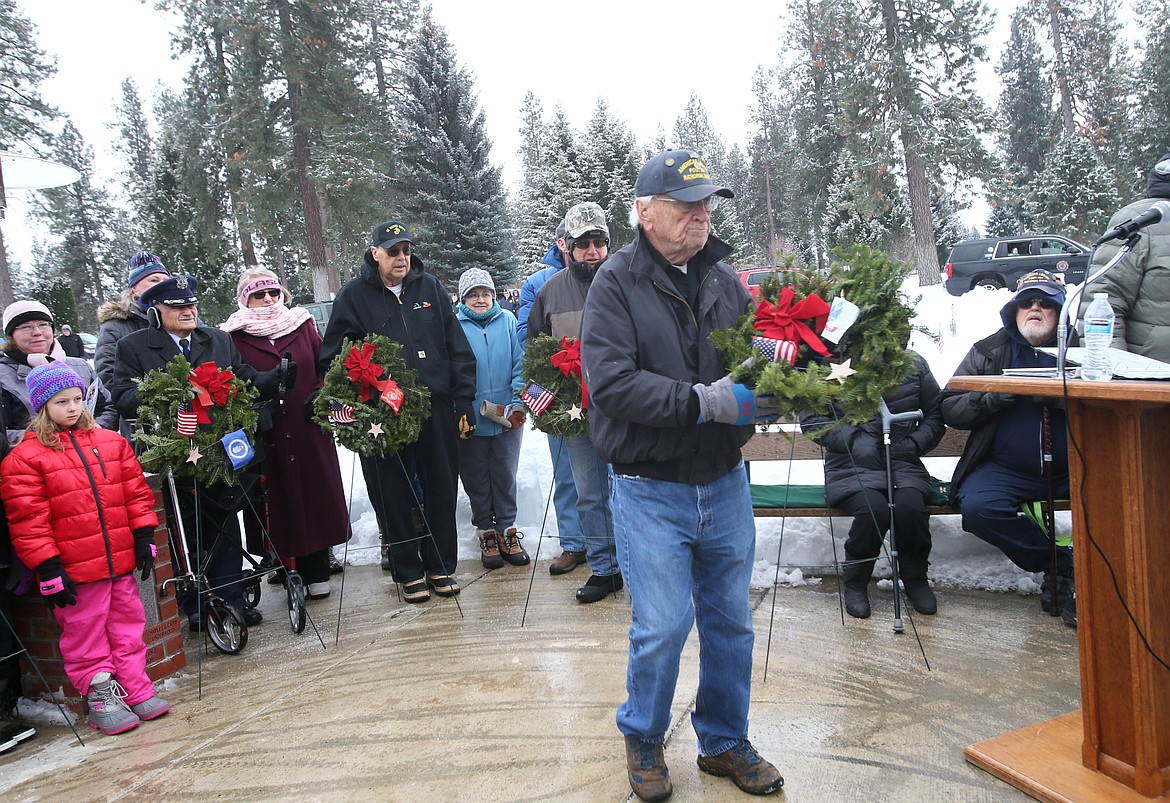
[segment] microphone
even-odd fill
[[[1144,227],[1157,223],[1164,220],[1170,221],[1170,203],[1163,201],[1157,201],[1143,214],[1122,223],[1113,228],[1093,244],[1097,246],[1114,239],[1125,239]]]

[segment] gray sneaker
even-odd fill
[[[160,717],[170,711],[171,707],[168,701],[155,695],[139,703],[130,706],[130,711],[134,714],[142,721],[148,721]]]
[[[125,692],[109,672],[99,672],[92,679],[87,697],[89,712],[88,721],[91,727],[107,735],[119,734],[138,726],[141,721],[138,715],[131,711],[124,701]]]

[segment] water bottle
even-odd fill
[[[1082,378],[1093,381],[1109,381],[1113,375],[1108,350],[1112,344],[1115,314],[1109,302],[1107,293],[1095,293],[1094,298],[1086,313],[1084,321],[1085,354],[1081,370]]]

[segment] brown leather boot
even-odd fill
[[[629,782],[632,790],[642,801],[661,801],[671,797],[673,789],[668,770],[664,760],[662,743],[652,744],[632,736],[625,736],[625,747]]]
[[[566,550],[559,556],[550,563],[549,570],[550,574],[557,575],[568,573],[572,571],[578,566],[585,562],[586,558],[586,553],[584,550],[580,551],[570,551]]]

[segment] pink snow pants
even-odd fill
[[[77,584],[77,601],[76,605],[52,609],[62,630],[59,644],[66,673],[72,683],[83,695],[87,694],[93,677],[100,672],[110,672],[126,692],[126,703],[133,706],[155,696],[155,690],[146,673],[146,646],[144,642],[145,613],[133,575],[124,575],[114,579]]]

